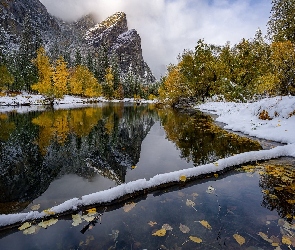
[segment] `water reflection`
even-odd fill
[[[161,118],[163,126],[167,134],[168,139],[174,142],[181,152],[181,157],[185,158],[188,161],[192,161],[196,165],[204,164],[210,162],[233,155],[234,154],[262,149],[259,143],[248,138],[229,133],[213,123],[212,118],[209,116],[204,115],[200,112],[198,112],[193,115],[179,113],[174,110],[165,109],[158,112]]]
[[[210,162],[231,155],[261,148],[259,144],[249,139],[236,136],[221,129],[213,123],[211,118],[198,112],[192,115],[180,113],[170,109],[160,110],[155,109],[153,105],[101,104],[97,106],[76,109],[58,110],[49,110],[45,112],[32,112],[27,114],[7,113],[0,116],[1,159],[0,166],[2,173],[0,177],[0,213],[11,213],[25,210],[32,201],[44,203],[48,206],[52,206],[65,200],[101,190],[132,180],[151,177],[157,174],[183,169]],[[63,190],[68,185],[73,185],[71,181],[74,175],[79,177],[75,186],[82,187],[62,197],[61,192],[56,191],[59,183],[64,183]]]
[[[49,186],[55,178],[68,174],[75,174],[89,180],[93,179],[98,173],[119,184],[124,182],[127,169],[133,167],[138,162],[141,149],[141,144],[153,124],[157,114],[153,111],[152,107],[117,104],[70,110],[51,110],[43,113],[37,112],[26,114],[19,114],[11,113],[5,116],[1,125],[12,127],[11,132],[7,136],[7,129],[1,136],[7,140],[1,142],[1,157],[0,168],[2,172],[0,179],[0,213],[8,213],[21,211],[33,200],[40,196]]]

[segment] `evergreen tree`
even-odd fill
[[[270,19],[268,23],[268,35],[271,40],[276,42],[289,40],[293,43],[295,43],[295,24],[294,20],[295,12],[295,0],[272,0],[272,4],[271,15]]]

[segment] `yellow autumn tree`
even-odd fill
[[[42,47],[38,49],[36,59],[33,61],[38,70],[38,81],[36,84],[32,85],[32,90],[38,91],[41,94],[45,96],[49,99],[52,104],[54,99],[53,82],[52,78],[53,76],[53,69],[50,63],[49,57],[46,54],[45,49]]]
[[[94,77],[93,73],[90,72],[88,68],[84,66],[78,65],[75,69],[69,80],[69,82],[70,90],[71,94],[76,95],[87,97],[97,97],[102,95],[102,88],[95,77]]]
[[[168,69],[168,74],[159,90],[159,96],[161,100],[169,103],[170,104],[176,103],[179,97],[183,97],[188,90],[188,86],[186,85],[184,81],[185,81],[184,77],[181,72],[181,67],[178,65],[170,65]]]
[[[106,70],[105,79],[105,83],[103,85],[103,92],[104,96],[108,99],[112,99],[114,96],[114,77],[113,72],[111,67],[108,67]]]
[[[56,62],[55,70],[54,71],[53,76],[53,80],[54,84],[53,87],[54,97],[58,98],[62,98],[68,92],[67,87],[68,80],[69,74],[67,67],[67,63],[65,62],[63,57],[59,57],[59,58]]]
[[[6,90],[9,89],[9,88],[14,81],[14,77],[12,75],[8,70],[6,66],[7,65],[0,65],[0,91]]]

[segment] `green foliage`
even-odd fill
[[[295,24],[294,20],[295,12],[295,0],[272,0],[272,4],[271,15],[270,19],[268,23],[268,35],[274,42],[290,40],[293,44],[295,41]]]

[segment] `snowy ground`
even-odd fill
[[[269,150],[263,150],[243,153],[220,160],[216,162],[192,168],[164,174],[159,174],[148,180],[142,179],[123,184],[113,188],[84,196],[80,198],[74,198],[52,208],[48,211],[23,213],[8,215],[0,215],[0,227],[12,224],[40,218],[44,219],[51,214],[58,214],[66,211],[79,209],[82,206],[110,202],[125,195],[138,191],[148,189],[163,184],[175,181],[180,181],[180,179],[201,175],[202,174],[218,172],[226,168],[253,161],[275,158],[286,156],[295,157],[295,97],[282,97],[265,99],[254,103],[243,104],[218,102],[209,102],[195,107],[203,111],[214,113],[219,116],[216,120],[226,124],[225,128],[242,132],[249,135],[285,143],[286,145],[277,147]],[[264,110],[268,111],[271,120],[263,120],[259,119],[259,114]]]
[[[13,97],[9,96],[4,96],[0,97],[0,112],[9,112],[14,111],[19,113],[23,113],[31,111],[35,111],[39,110],[40,111],[45,110],[48,105],[45,99],[42,95],[34,95],[26,93],[21,94]],[[67,108],[74,108],[81,107],[94,103],[110,102],[102,97],[96,98],[85,98],[77,97],[66,95],[64,98],[55,100],[54,109]],[[112,100],[112,102],[137,102],[132,98],[126,98],[123,100]],[[149,103],[153,101],[141,100],[142,103]]]

